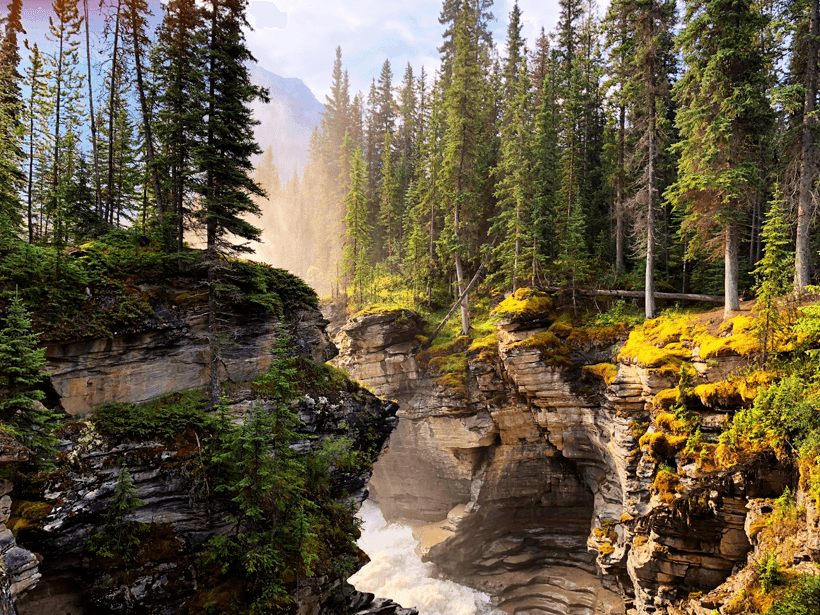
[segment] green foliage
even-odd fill
[[[593,320],[594,326],[598,327],[616,325],[625,323],[631,325],[636,325],[642,323],[645,319],[644,313],[633,305],[626,303],[623,299],[619,299],[605,312],[597,314]]]
[[[363,300],[364,287],[369,280],[370,270],[369,252],[372,241],[372,229],[368,221],[368,216],[365,174],[365,165],[361,150],[358,146],[350,153],[350,188],[343,200],[346,210],[345,219],[345,243],[343,251],[343,269],[354,289],[354,294],[358,294],[360,304]]]
[[[759,579],[762,588],[765,593],[771,592],[781,579],[781,573],[779,564],[775,553],[768,553],[763,559],[758,562],[757,567]]]
[[[40,402],[46,397],[43,391],[36,388],[50,375],[42,371],[46,366],[45,349],[38,347],[39,342],[38,335],[32,332],[32,324],[19,296],[15,294],[10,305],[4,328],[0,330],[0,421],[11,424],[24,443],[41,454],[53,452],[56,439],[52,433],[59,415],[43,406]]]
[[[103,516],[105,523],[101,531],[84,541],[84,546],[88,552],[103,558],[110,559],[122,558],[123,561],[132,561],[141,542],[139,536],[150,530],[147,524],[125,523],[124,518],[145,502],[136,497],[136,489],[124,460],[118,475],[116,486],[109,503],[108,508]]]
[[[785,216],[783,198],[778,185],[776,186],[762,233],[762,238],[765,243],[764,254],[754,272],[757,279],[757,301],[756,308],[759,313],[758,335],[761,341],[765,362],[766,357],[774,347],[777,335],[783,326],[778,300],[793,289],[794,256],[789,247],[791,239]]]
[[[801,577],[782,598],[776,600],[772,607],[766,611],[766,615],[817,615],[820,611],[820,576],[808,574]]]
[[[298,277],[284,270],[261,263],[245,261],[237,261],[233,264],[240,276],[237,285],[244,297],[249,301],[263,307],[280,316],[286,312],[292,312],[307,307],[318,308],[318,298],[314,290]]]
[[[208,431],[213,428],[213,420],[206,415],[207,399],[203,391],[189,391],[169,394],[149,403],[136,405],[122,403],[106,403],[94,412],[94,422],[101,433],[115,436],[139,438],[159,437],[170,439],[182,434],[189,429],[197,431]]]

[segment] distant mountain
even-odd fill
[[[255,118],[261,122],[254,131],[258,143],[263,150],[272,149],[275,164],[283,182],[290,178],[296,170],[301,175],[307,162],[309,139],[314,127],[320,122],[324,107],[305,84],[299,78],[284,78],[269,71],[256,64],[250,64],[249,68],[252,82],[269,90],[270,102],[266,104],[256,101],[251,105]],[[258,158],[253,161],[255,166],[260,162]]]

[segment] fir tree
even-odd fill
[[[343,251],[343,262],[344,272],[348,277],[349,282],[353,287],[354,297],[357,293],[361,304],[364,300],[364,294],[363,290],[367,280],[368,272],[368,259],[372,238],[372,232],[368,220],[367,200],[365,189],[366,182],[364,161],[360,147],[355,147],[351,155],[350,164],[350,189],[343,201],[346,207],[345,226],[345,243]]]
[[[0,329],[0,420],[14,425],[23,437],[24,443],[41,453],[53,452],[56,439],[51,433],[57,415],[40,404],[45,397],[44,392],[37,388],[50,374],[41,371],[46,367],[45,348],[39,347],[39,336],[33,332],[31,320],[19,296],[15,294],[10,303],[4,329]]]
[[[716,257],[722,249],[724,260],[725,314],[739,309],[738,273],[740,230],[744,215],[759,188],[760,141],[770,128],[772,121],[771,107],[765,97],[764,59],[759,44],[759,34],[767,20],[750,0],[689,0],[686,4],[684,28],[676,41],[687,70],[674,88],[679,108],[675,121],[682,139],[673,147],[678,156],[678,180],[666,191],[666,197],[674,206],[685,210],[684,230],[689,230],[698,241],[691,244],[690,255],[699,247],[705,245]]]
[[[205,74],[207,118],[202,142],[194,149],[194,164],[204,178],[198,190],[202,198],[202,207],[197,214],[205,228],[209,287],[209,333],[211,344],[211,400],[215,405],[219,398],[219,356],[216,325],[217,289],[224,255],[253,251],[247,244],[235,244],[235,240],[259,240],[260,230],[247,220],[248,215],[259,215],[260,211],[251,195],[265,196],[264,192],[252,178],[251,156],[262,153],[253,134],[254,121],[250,105],[256,98],[268,102],[267,92],[251,83],[247,65],[253,58],[245,43],[243,28],[248,27],[245,16],[246,0],[212,0],[208,8],[209,36]]]
[[[789,225],[786,220],[783,197],[777,185],[774,193],[762,232],[764,244],[763,256],[754,272],[757,279],[756,289],[757,301],[755,308],[759,315],[758,333],[763,347],[763,363],[775,345],[775,336],[782,325],[781,312],[778,306],[780,299],[794,288],[793,273],[794,254],[790,249]]]

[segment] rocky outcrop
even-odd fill
[[[45,578],[17,604],[19,615],[45,612],[170,614],[178,613],[188,599],[206,583],[197,564],[211,537],[234,527],[202,481],[202,451],[195,433],[171,442],[159,440],[124,440],[99,434],[91,421],[79,421],[63,431],[61,464],[40,492],[48,513],[25,536],[25,543],[42,554]],[[296,402],[305,439],[295,445],[303,450],[319,446],[325,437],[345,435],[352,439],[355,450],[375,456],[395,424],[395,407],[364,392],[337,391],[317,400],[307,395]],[[142,503],[124,521],[144,524],[148,529],[131,565],[107,564],[89,556],[84,542],[100,530],[123,463],[128,469]],[[328,576],[304,580],[295,598],[299,614],[346,613],[409,615],[413,613],[385,603],[372,604],[373,597],[353,595],[354,604],[349,611],[333,611],[326,603],[330,594],[341,586]],[[361,471],[335,470],[331,490],[340,498],[364,499],[370,474],[367,464]],[[240,398],[231,406],[239,418],[249,404]]]
[[[508,614],[551,604],[554,613],[623,613],[632,607],[642,614],[662,611],[691,592],[708,592],[724,581],[752,548],[744,529],[749,498],[779,494],[792,478],[787,470],[761,475],[750,466],[720,476],[722,487],[693,493],[706,474],[695,462],[684,467],[678,492],[661,498],[653,484],[660,462],[675,463],[681,447],[662,455],[638,442],[648,426],[655,433],[654,418],[678,382],[678,369],[617,355],[629,332],[622,327],[576,330],[560,322],[555,326],[545,309],[499,320],[496,343],[477,344],[466,352],[465,387],[452,387],[438,371],[420,364],[413,318],[401,312],[355,318],[342,328],[346,337],[337,361],[377,392],[397,399],[400,421],[387,450],[375,467],[370,491],[388,520],[411,519],[427,523],[420,549],[447,575],[494,595]],[[697,371],[693,386],[721,381],[744,360],[732,351],[702,359],[696,344],[684,352]],[[699,422],[705,438],[717,438],[731,404],[703,406]],[[701,505],[674,508],[693,499]],[[540,579],[534,586],[524,579]]]
[[[153,315],[139,326],[113,331],[111,337],[51,344],[47,348],[48,370],[51,374],[50,383],[62,408],[70,415],[82,415],[107,402],[142,403],[172,392],[203,387],[208,384],[210,354],[207,333],[207,294],[187,281],[164,291],[161,299],[151,298]],[[239,382],[248,380],[268,367],[271,359],[270,350],[280,332],[281,320],[272,312],[248,303],[240,309],[226,313],[222,328],[231,336],[222,350],[222,378]],[[337,352],[324,330],[326,323],[318,310],[304,308],[288,312],[286,320],[291,337],[303,353],[318,361],[330,360]],[[157,290],[147,287],[139,289],[145,292]]]

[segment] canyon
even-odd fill
[[[556,320],[555,312],[537,308],[497,320],[495,336],[463,348],[467,369],[457,379],[433,367],[429,354],[422,351],[420,321],[412,311],[396,309],[330,325],[341,351],[335,362],[377,393],[399,403],[399,423],[375,468],[369,489],[387,519],[415,525],[421,553],[448,577],[495,596],[498,607],[508,614],[687,613],[706,615],[730,602],[739,589],[717,588],[744,566],[755,544],[748,530],[764,499],[778,497],[787,486],[798,492],[795,467],[765,455],[722,471],[684,462],[675,449],[655,458],[650,450],[653,436],[665,437],[657,421],[679,381],[679,371],[618,354],[629,336],[629,327],[620,326],[575,330]],[[700,358],[698,345],[691,343],[687,353],[698,375],[692,386],[717,384],[748,362],[741,354],[726,350],[713,358]],[[708,399],[699,409],[700,428],[707,441],[716,441],[731,412],[744,403],[736,399]],[[664,496],[653,483],[663,461],[679,467],[681,487]],[[810,512],[806,545],[817,545],[816,513]],[[679,336],[660,343],[661,348],[680,346]],[[812,511],[817,510],[802,490],[798,496]],[[801,552],[807,561],[815,557],[809,546]]]
[[[419,542],[417,552],[443,575],[488,594],[505,614],[710,614],[732,603],[753,571],[746,561],[760,556],[755,529],[787,486],[806,510],[794,559],[807,569],[820,558],[820,516],[791,462],[766,452],[721,469],[688,460],[664,431],[663,417],[680,382],[680,369],[624,350],[634,332],[627,326],[573,327],[538,293],[515,297],[524,309],[497,315],[493,334],[475,341],[457,340],[451,351],[464,358],[463,369],[443,370],[436,350],[424,350],[423,320],[410,309],[388,309],[349,318],[336,306],[291,308],[283,317],[262,309],[236,309],[229,317],[234,340],[223,355],[223,376],[238,384],[231,396],[231,414],[240,418],[254,398],[242,384],[270,366],[270,350],[284,325],[292,339],[291,352],[317,364],[332,361],[385,401],[358,386],[296,399],[305,451],[324,438],[346,435],[373,464],[353,472],[335,471],[332,488],[341,500],[375,499],[387,520],[410,523]],[[96,432],[88,412],[107,402],[138,403],[207,384],[208,356],[204,306],[195,289],[182,285],[166,300],[154,302],[151,319],[106,338],[52,343],[47,352],[51,374],[47,402],[74,417],[59,433],[58,470],[41,482],[5,480],[0,487],[0,558],[5,572],[0,597],[7,613],[179,613],[206,583],[194,564],[211,536],[228,530],[223,511],[208,498],[196,476],[202,455],[199,440],[119,439]],[[84,539],[99,531],[123,461],[144,503],[127,519],[152,527],[146,548],[154,553],[129,565],[100,570],[84,553]],[[726,347],[711,357],[702,342],[679,334],[634,343],[655,352],[685,355],[695,371],[693,386],[717,386],[749,362],[731,342],[744,334],[737,325],[708,339]],[[300,581],[295,599],[299,615],[411,615],[415,610],[344,587],[326,575]],[[716,441],[731,414],[750,399],[730,393],[702,395],[698,421],[705,441]],[[0,467],[11,468],[30,460],[31,453],[3,434]],[[677,471],[679,483],[666,492],[657,486],[664,465]]]

